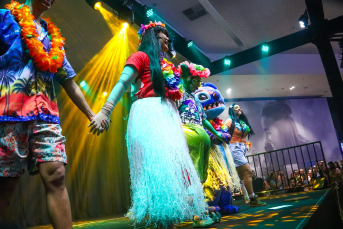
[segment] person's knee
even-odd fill
[[[244,177],[248,178],[252,178],[253,173],[252,172],[250,168],[249,169],[245,169],[244,172]]]
[[[63,163],[60,163],[56,164],[50,164],[42,166],[45,168],[41,169],[42,167],[41,165],[40,168],[40,172],[42,179],[44,183],[47,188],[53,188],[64,189],[65,187],[65,181],[64,183],[65,177],[65,169]]]

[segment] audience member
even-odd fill
[[[337,167],[340,171],[342,168],[339,163],[340,162],[336,161],[334,162],[336,169]]]
[[[273,171],[272,170],[269,174],[268,181],[269,184],[272,189],[277,189],[281,188],[281,179],[278,179],[278,178],[275,172]]]
[[[340,170],[338,168],[337,169],[335,165],[331,160],[328,164],[329,170],[330,171],[329,174],[331,183],[338,181],[342,181],[343,179],[343,177]]]
[[[265,190],[264,184],[265,186],[264,179],[262,178],[257,177],[256,173],[253,169],[252,172],[252,180],[253,190],[256,192],[261,192]]]
[[[312,177],[313,179],[313,174],[311,169],[309,169],[308,172],[307,180],[308,180],[309,185],[313,185],[313,181]]]

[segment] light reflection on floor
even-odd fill
[[[301,223],[312,216],[313,212],[317,209],[318,205],[323,197],[327,190],[321,190],[317,191],[306,192],[299,193],[283,194],[276,196],[266,197],[262,197],[263,201],[268,202],[267,206],[256,208],[251,208],[242,201],[237,200],[233,203],[241,207],[241,211],[238,214],[223,216],[221,222],[213,225],[209,228],[215,229],[258,228],[274,227],[279,229],[284,228],[296,228]],[[112,219],[108,219],[89,221],[85,221],[74,223],[74,228],[117,228],[119,229],[134,228],[131,223],[127,218],[114,218]],[[300,197],[305,196],[310,196],[310,198],[291,202],[286,202],[293,205],[289,207],[273,210],[268,208],[280,206],[285,204],[285,199],[293,198],[296,196]],[[177,229],[193,228],[191,222],[186,222],[177,226]],[[146,227],[144,225],[135,227],[138,229],[149,228],[156,228],[154,227]],[[34,227],[31,229],[46,228],[53,228],[50,226],[42,226],[38,227]]]

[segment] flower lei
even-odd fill
[[[215,130],[220,131],[224,133],[229,133],[227,126],[224,124],[222,119],[216,118],[213,120],[209,120],[210,124],[212,125]]]
[[[241,130],[242,128],[245,133],[249,133],[250,132],[250,128],[244,121],[240,120],[239,123],[237,121],[236,123],[240,125],[240,129],[236,124],[236,127]]]
[[[208,120],[215,130],[222,135],[222,137],[226,138],[227,139],[227,143],[231,138],[231,134],[230,136],[229,131],[226,125],[224,124],[222,119],[216,118],[212,120]],[[216,139],[216,138],[211,132],[206,129],[205,129],[207,133],[210,137],[212,139]]]
[[[172,63],[167,61],[165,58],[161,60],[161,67],[165,82],[166,97],[171,99],[175,101],[180,99],[182,98],[183,90],[183,86],[180,79],[180,74],[179,72]]]
[[[151,22],[147,25],[145,25],[141,24],[141,28],[137,33],[139,34],[140,44],[142,39],[142,38],[145,33],[146,30],[152,27],[159,26],[166,27],[164,26],[166,25],[159,21],[160,22],[157,22],[155,21],[154,23],[150,21]]]
[[[194,64],[187,61],[185,61],[180,64],[178,68],[179,71],[182,75],[182,70],[181,66],[184,65],[186,65],[189,71],[192,76],[199,76],[201,78],[207,78],[210,74],[210,70],[207,68],[205,68],[201,65]]]
[[[21,32],[22,38],[26,43],[29,50],[29,54],[33,59],[36,64],[41,71],[46,71],[48,70],[53,73],[56,73],[59,68],[63,65],[63,61],[66,51],[62,50],[65,40],[61,35],[60,30],[51,22],[49,18],[46,18],[48,32],[50,36],[51,44],[51,49],[49,53],[45,52],[43,46],[42,42],[38,39],[39,35],[34,22],[34,16],[32,15],[28,6],[17,2],[12,0],[10,4],[5,5],[6,9],[10,10],[15,19],[21,27]]]

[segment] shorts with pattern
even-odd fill
[[[236,168],[237,167],[241,166],[247,163],[248,163],[246,156],[246,144],[244,143],[232,143],[228,145],[231,152]]]
[[[61,128],[59,124],[38,120],[33,121],[19,122],[0,122],[0,177],[17,177],[21,175],[25,172],[26,164],[30,174],[34,174],[38,172],[38,163],[47,162],[60,162],[67,163],[67,158],[65,150],[65,138],[62,134]]]

